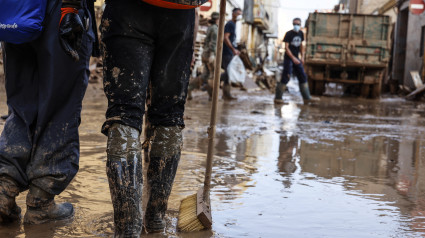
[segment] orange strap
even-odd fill
[[[157,6],[162,8],[177,9],[192,9],[197,7],[199,6],[190,5],[186,5],[174,3],[163,0],[142,0],[145,2],[149,4]]]
[[[78,14],[78,10],[76,8],[68,7],[64,7],[66,8],[61,8],[61,17],[60,21],[59,25],[60,24],[64,16],[69,13],[73,13]]]

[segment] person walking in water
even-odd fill
[[[222,67],[225,71],[221,76],[221,81],[223,81],[223,100],[235,100],[236,98],[231,95],[231,87],[227,70],[228,66],[235,55],[239,55],[240,53],[236,48],[236,22],[241,19],[242,10],[239,8],[234,8],[232,12],[232,19],[226,23],[224,31],[223,55],[222,62]]]
[[[170,194],[178,166],[183,144],[182,131],[185,125],[183,119],[193,51],[195,16],[194,7],[205,1],[195,0],[146,0],[142,1],[126,0],[107,0],[101,24],[104,47],[104,89],[108,102],[105,122],[102,127],[102,132],[108,137],[106,169],[114,211],[115,237],[139,237],[143,226],[142,208],[142,162],[140,137],[145,111],[145,104],[147,100],[147,116],[152,136],[145,141],[144,145],[149,147],[147,162],[148,160],[147,179],[149,196],[144,218],[144,226],[147,232],[162,232],[165,227],[165,214]]]
[[[94,20],[94,0],[47,0],[47,13],[44,19],[44,29],[38,39],[26,43],[18,44],[4,43],[6,90],[8,107],[10,111],[0,138],[0,222],[10,222],[19,220],[21,208],[17,206],[15,199],[17,195],[25,190],[29,190],[26,197],[27,209],[24,218],[24,223],[31,224],[38,224],[72,217],[74,210],[72,204],[68,203],[55,204],[54,197],[64,191],[78,171],[79,165],[79,137],[78,130],[83,97],[87,87],[89,75],[89,60],[92,53],[97,54],[96,47],[96,24]]]
[[[296,17],[293,21],[293,29],[287,32],[283,40],[285,44],[284,67],[281,81],[277,84],[275,93],[275,97],[274,102],[277,104],[283,104],[284,102],[282,98],[283,94],[286,91],[287,85],[293,72],[298,79],[300,92],[303,98],[304,102],[313,101],[319,101],[319,98],[313,97],[310,94],[307,80],[307,76],[305,72],[303,67],[305,56],[304,46],[301,44],[304,40],[304,34],[301,30],[301,19]]]

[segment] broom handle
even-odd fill
[[[203,197],[204,201],[208,201],[211,182],[211,178],[213,162],[214,146],[214,139],[216,131],[216,117],[218,105],[219,88],[220,80],[222,57],[223,46],[224,30],[225,19],[226,11],[226,0],[220,0],[220,13],[218,33],[216,52],[216,58],[214,74],[213,93],[212,107],[211,110],[210,126],[208,130],[208,148],[206,169],[204,185]]]

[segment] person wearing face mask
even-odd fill
[[[305,52],[302,43],[304,40],[304,34],[301,30],[301,19],[296,17],[293,21],[293,29],[287,32],[283,40],[285,44],[284,69],[281,81],[277,83],[274,102],[277,104],[283,104],[284,102],[282,99],[283,93],[286,89],[286,86],[290,79],[291,74],[294,73],[297,78],[298,78],[300,91],[302,95],[304,102],[315,101],[319,101],[319,98],[313,97],[310,94],[307,81],[307,76],[303,68]],[[301,57],[298,56],[301,54]]]
[[[231,87],[227,70],[227,68],[230,63],[232,59],[235,55],[239,55],[240,53],[235,47],[236,33],[235,35],[236,26],[236,22],[242,19],[241,15],[243,11],[239,8],[234,8],[232,12],[232,20],[228,21],[225,26],[224,33],[223,53],[222,60],[222,67],[225,71],[221,76],[221,80],[224,83],[223,88],[223,100],[232,100],[237,99],[231,95],[230,90],[231,92]]]

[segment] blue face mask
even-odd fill
[[[301,28],[301,26],[299,25],[294,25],[294,30],[295,32],[299,32]]]

